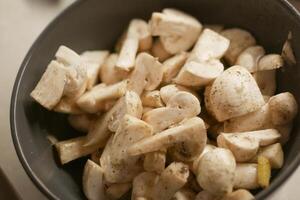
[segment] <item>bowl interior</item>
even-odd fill
[[[153,11],[158,11],[166,7],[172,7],[180,9],[195,16],[203,23],[224,24],[228,27],[242,27],[253,33],[259,44],[265,47],[267,52],[280,53],[283,43],[287,36],[288,31],[292,31],[294,38],[292,43],[299,64],[300,60],[300,46],[295,44],[300,44],[300,22],[299,17],[293,9],[283,0],[250,0],[246,1],[236,0],[221,1],[217,0],[146,0],[142,1],[136,0],[129,0],[125,1],[119,0],[90,0],[88,1],[78,1],[54,21],[48,27],[34,44],[24,61],[18,74],[14,88],[11,109],[11,123],[12,133],[16,148],[21,161],[27,172],[42,191],[49,197],[56,199],[80,199],[84,198],[81,187],[81,176],[83,166],[87,158],[76,160],[64,166],[59,165],[56,153],[46,136],[52,135],[61,140],[75,137],[81,134],[70,128],[66,120],[66,115],[50,112],[33,102],[29,95],[41,76],[49,62],[53,57],[59,45],[63,44],[80,53],[85,50],[102,49],[111,49],[131,18],[140,18],[149,19]],[[295,121],[295,123],[291,139],[285,147],[285,165],[273,178],[271,187],[256,194],[257,199],[263,199],[287,178],[297,165],[300,158],[300,151],[299,116]],[[278,91],[290,91],[295,95],[298,102],[300,102],[300,90],[298,82],[300,76],[299,65],[278,70]]]

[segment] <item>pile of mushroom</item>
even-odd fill
[[[219,25],[202,25],[197,19],[181,11],[167,8],[159,12],[154,12],[148,22],[141,19],[132,19],[115,47],[116,52],[101,50],[86,51],[79,55],[68,47],[62,46],[58,48],[57,52],[31,94],[32,98],[48,110],[69,114],[68,121],[72,128],[84,134],[79,137],[57,142],[55,144],[61,163],[65,164],[84,156],[90,156],[85,165],[83,173],[83,191],[89,200],[110,199],[118,199],[131,190],[131,200],[254,200],[251,190],[268,187],[271,175],[271,169],[280,169],[284,163],[284,154],[281,146],[288,140],[298,108],[294,95],[288,92],[276,94],[276,69],[283,67],[286,61],[290,65],[295,58],[287,56],[293,54],[290,44],[291,34],[285,44],[282,56],[278,54],[266,54],[265,49],[257,44],[255,38],[248,31],[237,28],[224,29]]]

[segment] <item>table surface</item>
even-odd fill
[[[32,183],[22,167],[18,159],[14,149],[10,133],[9,120],[9,110],[11,93],[14,81],[19,67],[26,53],[34,41],[41,32],[54,17],[75,0],[0,0],[0,54],[2,73],[0,73],[0,90],[1,94],[0,103],[1,110],[0,115],[0,127],[1,133],[0,152],[0,167],[6,175],[8,180],[14,188],[20,198],[26,200],[41,200],[46,198]],[[285,183],[270,199],[275,200],[296,200],[300,199],[300,191],[297,186],[300,185],[300,168],[298,168],[290,178]],[[300,3],[294,2],[299,7],[300,9]]]

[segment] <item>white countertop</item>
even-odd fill
[[[0,166],[10,181],[21,198],[25,200],[39,200],[46,199],[32,183],[22,167],[15,152],[10,133],[9,118],[9,112],[11,92],[16,75],[20,65],[28,50],[34,41],[41,32],[54,17],[74,0],[0,0],[0,57],[1,63],[0,84],[0,106],[1,110],[0,115],[0,128],[1,132],[0,153]],[[300,167],[292,176],[269,200],[300,200],[300,190],[298,189],[300,184]],[[300,3],[298,4],[300,8]]]

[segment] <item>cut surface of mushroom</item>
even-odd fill
[[[144,170],[150,172],[155,172],[159,174],[165,169],[166,157],[166,152],[164,151],[158,151],[154,152],[151,152],[146,154],[144,160]]]
[[[118,184],[113,184],[111,185],[106,189],[105,194],[106,194],[108,198],[113,199],[119,199],[126,193],[131,189],[132,185],[131,183],[116,183]]]
[[[156,108],[158,107],[162,107],[164,106],[164,102],[163,104],[160,94],[160,91],[158,90],[154,90],[152,91],[146,91],[141,95],[141,99],[143,106],[152,107]]]
[[[69,115],[68,117],[68,121],[71,126],[76,130],[83,132],[88,132],[89,129],[92,125],[95,119],[95,116],[86,114],[80,114],[78,115]]]
[[[200,186],[205,190],[217,196],[221,196],[226,194],[232,192],[234,181],[235,172],[236,164],[233,154],[227,149],[220,148],[216,148],[204,154],[199,163],[197,173],[197,180]]]
[[[253,76],[257,83],[260,89],[262,94],[265,95],[269,96],[273,96],[275,93],[277,85],[276,82],[276,70],[267,70],[265,71],[258,71],[254,73],[253,72]]]
[[[150,126],[143,121],[129,115],[125,115],[120,123],[116,133],[111,137],[104,150],[100,159],[101,166],[103,167],[104,172],[105,180],[111,183],[120,183],[129,182],[133,180],[133,178],[143,170],[143,164],[141,160],[140,156],[131,156],[126,152],[129,146],[144,138],[151,136],[152,130]]]
[[[124,96],[119,99],[116,103],[105,115],[98,118],[90,130],[87,136],[87,141],[85,145],[87,146],[91,145],[98,144],[98,147],[104,147],[111,133],[110,131],[111,131],[115,132],[117,129],[121,120],[124,116],[126,114],[139,118],[141,118],[142,114],[142,104],[138,95],[134,92],[126,92]]]
[[[106,86],[105,84],[100,84],[94,87],[89,91],[82,95],[77,101],[77,105],[83,110],[90,113],[94,113],[98,112],[103,108],[106,101],[113,100],[117,99],[125,94],[127,87],[128,82],[129,81],[125,80],[114,84]]]
[[[202,26],[195,18],[187,14],[177,10],[173,9],[164,9],[162,13],[153,12],[149,23],[150,29],[153,36],[160,36],[160,39],[164,47],[169,53],[174,54],[178,53],[182,51],[185,51],[192,47],[201,32]]]
[[[196,197],[195,200],[215,200],[215,196],[208,192],[208,191],[202,190],[204,191],[199,192]]]
[[[224,196],[221,200],[255,200],[255,198],[248,190],[240,189],[238,190],[237,190]]]
[[[261,108],[265,103],[262,95],[254,79],[250,73],[243,67],[239,66],[233,66],[224,71],[221,75],[217,77],[213,83],[209,92],[209,103],[217,120],[220,121],[224,121],[231,118],[241,116],[255,111]]]
[[[171,98],[174,95],[178,93],[176,92],[183,91],[189,92],[193,94],[197,97],[196,93],[190,89],[186,87],[179,85],[174,84],[170,84],[160,88],[160,95],[164,103],[167,104],[167,103]]]
[[[256,41],[252,34],[244,30],[237,28],[232,28],[230,29],[226,29],[221,32],[221,36],[222,35],[228,39],[230,40],[230,44],[229,48],[225,54],[224,59],[231,65],[233,65],[236,61],[236,60],[240,53],[248,47],[252,46],[256,44]]]
[[[87,161],[84,168],[82,181],[83,183],[83,191],[88,200],[92,200],[107,199],[105,195],[104,187],[104,183],[103,185],[104,180],[103,173],[104,173],[102,168],[91,160],[87,160]]]
[[[236,167],[234,179],[234,188],[237,189],[245,189],[250,190],[259,188],[258,182],[257,179],[257,164],[243,163],[238,163]]]
[[[196,176],[197,172],[199,163],[204,154],[218,147],[215,146],[210,144],[206,144],[206,145],[201,154],[193,161],[192,167],[192,171]]]
[[[263,71],[264,70],[271,70],[279,68],[283,66],[284,62],[282,58],[279,54],[269,54],[264,56],[259,60],[258,65],[259,70]]]
[[[129,78],[128,90],[136,92],[139,96],[143,91],[144,89],[146,90],[150,90],[150,91],[155,89],[158,87],[162,80],[163,74],[162,65],[161,63],[157,61],[157,59],[146,53],[141,53],[137,56],[136,60],[136,64],[135,68],[131,74]]]
[[[296,64],[296,60],[292,46],[292,33],[291,30],[288,34],[287,40],[285,42],[283,46],[281,55],[285,62],[289,65],[294,65]]]
[[[159,176],[155,173],[151,172],[142,172],[134,178],[133,183],[132,194],[131,199],[134,200],[146,200],[152,196],[152,192],[153,188],[157,181]]]
[[[151,50],[151,54],[155,57],[157,57],[160,62],[166,61],[166,60],[172,56],[172,54],[170,54],[170,53],[166,51],[159,38],[155,40]]]
[[[172,196],[172,200],[195,200],[195,197],[196,195],[194,191],[190,189],[186,188],[183,188],[181,189],[175,193],[173,197]]]
[[[76,52],[69,48],[63,45],[60,45],[55,55],[56,59],[58,62],[68,66],[72,65],[76,65],[81,62],[81,58],[80,57]]]
[[[248,71],[252,73],[253,72],[259,71],[258,63],[261,57],[264,56],[265,52],[264,48],[262,46],[258,46],[258,45],[256,46],[251,46],[247,48],[239,54],[235,63],[237,65],[239,65],[245,67]]]
[[[163,148],[173,147],[177,150],[178,157],[186,159],[192,160],[198,155],[202,152],[205,146],[207,137],[206,136],[206,131],[204,123],[200,118],[196,117],[187,120],[183,122],[177,126],[156,134],[152,136],[139,141],[128,148],[128,153],[131,155],[138,155],[151,152],[157,151]]]

